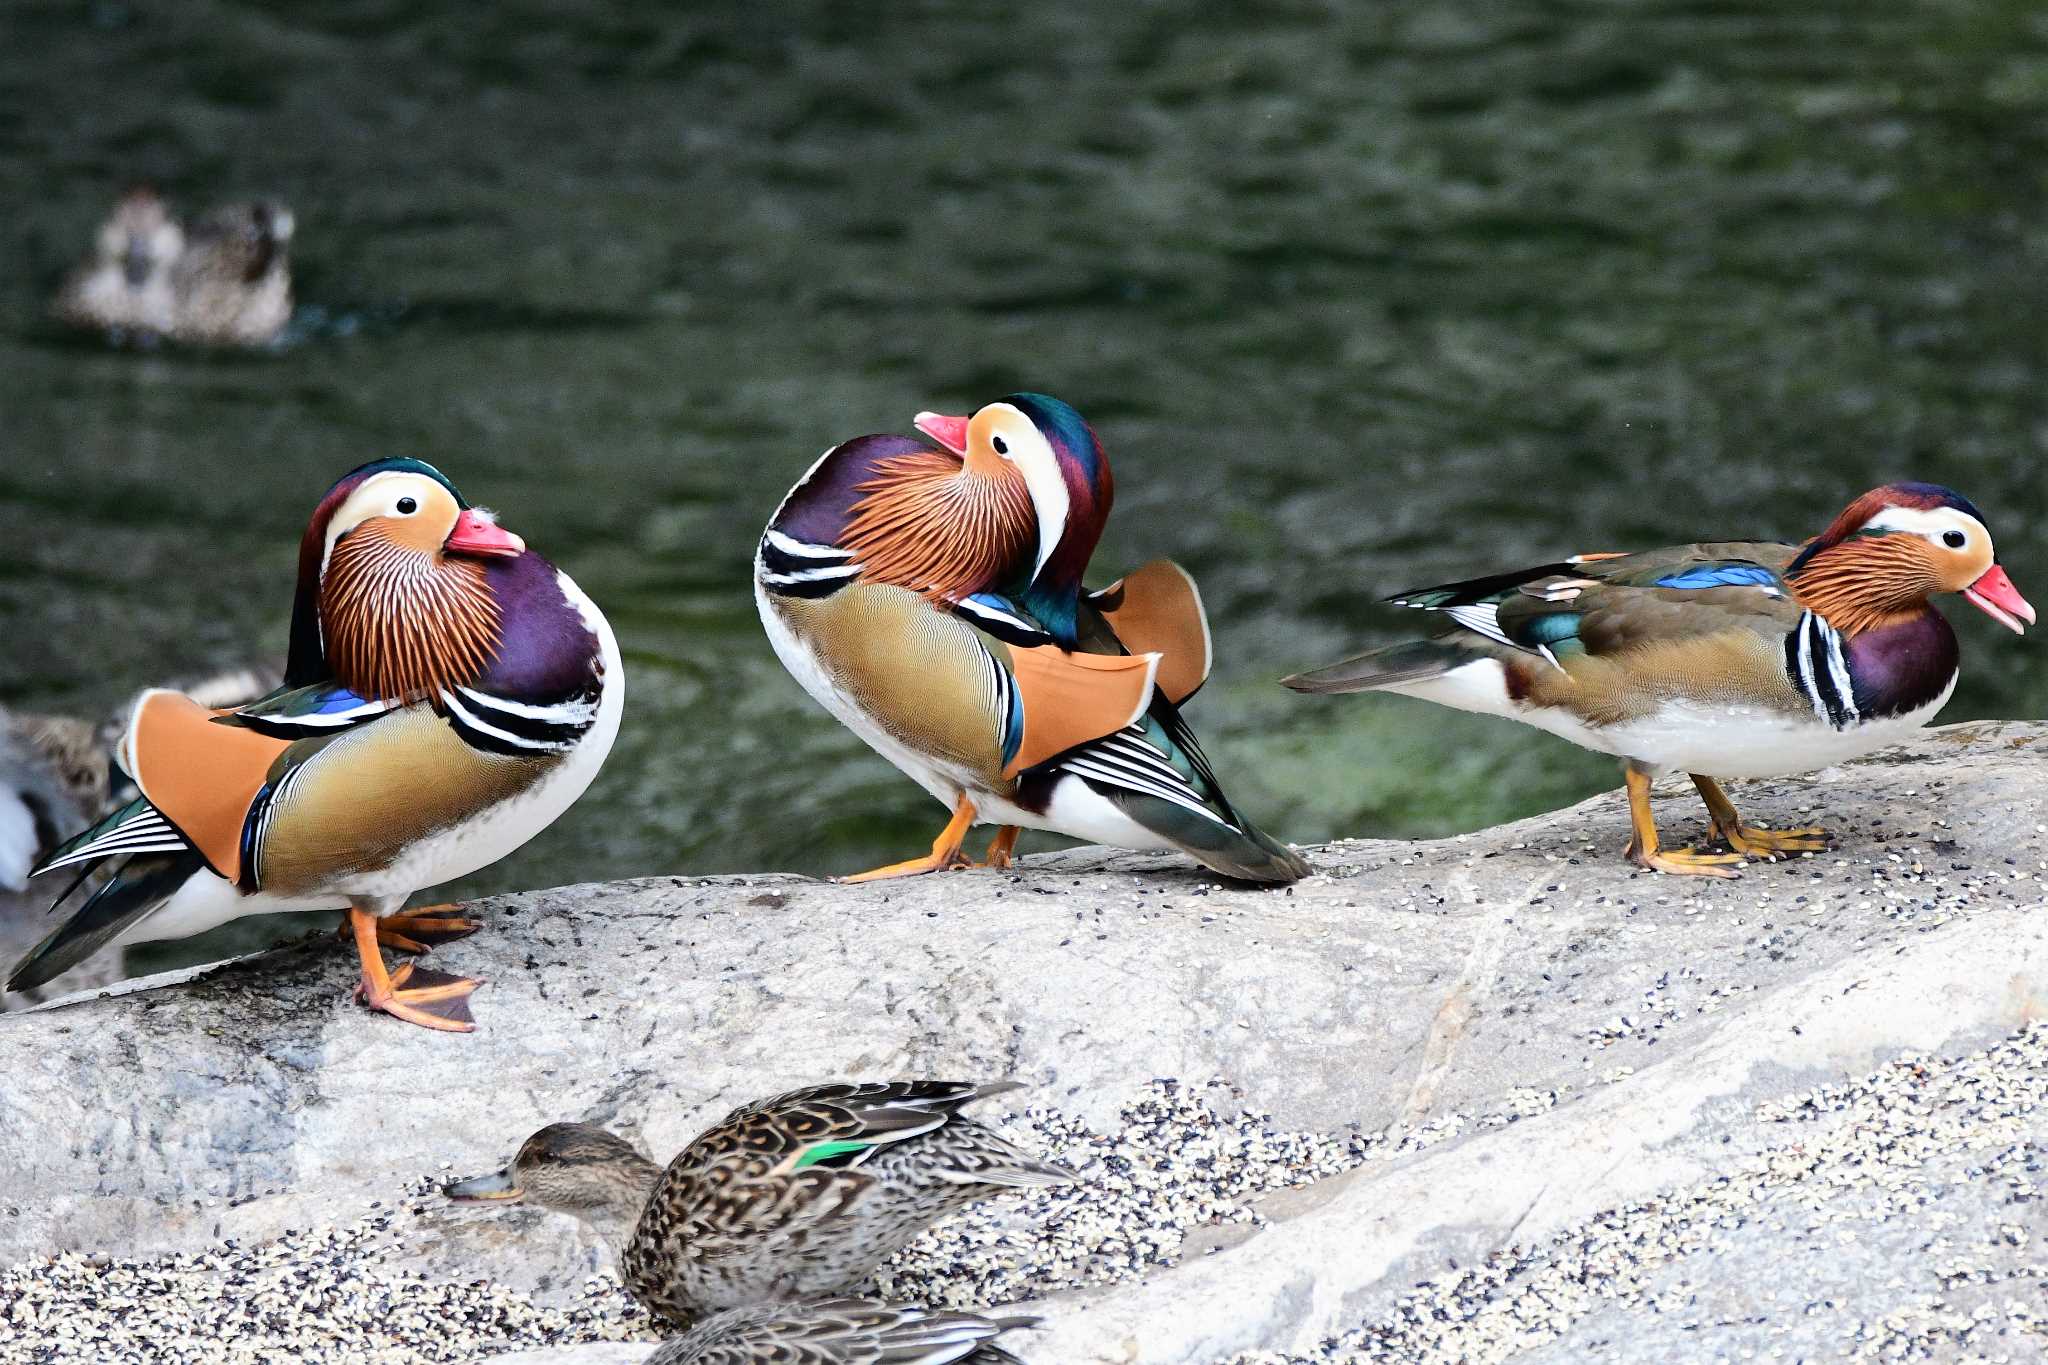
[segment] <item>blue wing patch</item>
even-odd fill
[[[1733,563],[1696,566],[1655,580],[1654,586],[1682,590],[1697,590],[1729,586],[1778,587],[1779,580],[1776,574],[1761,565]]]

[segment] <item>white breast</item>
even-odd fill
[[[1955,688],[1956,676],[1928,705],[1894,717],[1861,722],[1839,730],[1811,715],[1734,702],[1708,703],[1672,698],[1646,718],[1610,726],[1592,726],[1565,710],[1524,705],[1508,696],[1502,664],[1490,659],[1463,665],[1440,676],[1384,689],[1460,709],[1516,719],[1597,752],[1608,753],[1662,771],[1681,771],[1729,779],[1782,776],[1811,771],[1853,759],[1902,741],[1933,719]]]

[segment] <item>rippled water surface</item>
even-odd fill
[[[144,681],[254,656],[283,641],[296,537],[318,494],[348,466],[392,452],[427,457],[578,578],[612,617],[629,658],[629,718],[610,766],[570,817],[470,890],[677,871],[848,870],[922,849],[944,813],[806,700],[761,637],[747,583],[752,542],[785,487],[832,442],[1030,386],[1062,395],[1093,420],[1116,467],[1119,498],[1095,577],[1165,554],[1197,573],[1217,631],[1219,670],[1191,713],[1238,802],[1286,837],[1458,831],[1612,786],[1612,765],[1529,731],[1387,698],[1298,699],[1272,679],[1400,628],[1374,595],[1575,550],[1813,532],[1855,492],[1898,475],[1953,483],[1986,508],[2015,581],[2048,598],[2043,170],[2048,163],[2048,18],[2032,3],[1715,0],[1417,3],[759,5],[303,4],[13,1],[0,21],[0,237],[0,702],[97,711]],[[52,331],[39,310],[114,195],[145,178],[185,206],[267,191],[297,210],[300,311],[291,345],[254,357],[118,351]],[[2048,715],[2039,649],[1958,606],[1967,673],[1947,717]]]

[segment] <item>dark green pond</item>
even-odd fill
[[[782,492],[825,445],[1030,386],[1061,395],[1093,420],[1116,467],[1119,497],[1095,578],[1168,554],[1198,575],[1218,634],[1218,675],[1191,712],[1236,800],[1285,837],[1456,832],[1612,786],[1612,765],[1533,732],[1393,699],[1298,699],[1272,679],[1399,628],[1375,595],[1569,551],[1813,532],[1857,491],[1902,475],[1954,484],[1984,507],[2021,590],[2048,597],[2048,285],[2048,17],[2023,0],[1344,3],[927,5],[430,3],[9,3],[0,21],[0,421],[0,702],[95,712],[141,684],[281,646],[298,531],[331,479],[371,456],[422,455],[575,575],[609,613],[629,657],[628,722],[605,774],[570,817],[469,890],[668,872],[849,870],[921,850],[944,813],[804,698],[765,645],[748,588],[752,543]],[[296,210],[300,315],[292,345],[255,357],[119,352],[51,330],[41,306],[117,193],[150,178],[182,207],[271,192]],[[1946,718],[2048,715],[2039,648],[1957,606],[1967,669]]]

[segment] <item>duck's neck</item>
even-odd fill
[[[610,1257],[613,1270],[623,1278],[625,1251],[660,1178],[661,1168],[647,1160],[635,1168],[633,1180],[620,1182],[605,1204],[576,1209],[576,1214],[602,1241]]]
[[[1843,652],[1853,684],[1856,707],[1864,719],[1881,718],[1919,710],[1941,698],[1953,684],[1959,668],[1959,648],[1951,626],[1939,610],[1923,603],[1923,609],[1847,637]]]

